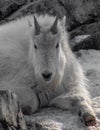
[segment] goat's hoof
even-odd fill
[[[95,126],[96,124],[96,119],[94,115],[88,113],[84,113],[83,116],[83,122],[84,122],[86,126]]]

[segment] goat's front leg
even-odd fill
[[[39,106],[39,103],[37,95],[34,93],[30,94],[30,95],[25,97],[25,100],[27,98],[27,102],[26,100],[21,102],[21,106],[23,114],[26,115],[30,115],[38,110]],[[27,97],[31,96],[31,98],[29,98]]]
[[[79,116],[86,126],[95,126],[96,124],[96,120],[94,111],[91,106],[88,102],[83,96],[79,95],[74,95],[70,93],[71,94],[68,94],[62,95],[58,97],[53,100],[52,101],[50,104],[51,106],[55,106],[60,108],[63,109],[72,110],[77,112],[78,115],[79,113]]]
[[[74,106],[75,104],[76,110],[79,110],[77,111],[79,115],[79,117],[80,117],[82,122],[87,126],[95,126],[96,124],[96,119],[95,114],[93,109],[87,100],[84,99],[86,98],[79,96],[80,97],[76,96],[74,98],[73,96],[72,103],[72,104],[75,103]]]

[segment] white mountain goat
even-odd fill
[[[9,89],[17,94],[24,114],[28,114],[37,111],[39,107],[51,106],[55,106],[64,109],[75,110],[79,115],[84,122],[86,126],[92,126],[96,124],[96,120],[94,112],[91,106],[91,100],[88,92],[86,88],[87,86],[86,79],[84,75],[81,67],[77,60],[73,54],[68,44],[68,36],[65,30],[65,23],[66,19],[65,17],[61,20],[55,17],[46,15],[44,16],[39,16],[35,15],[34,17],[31,15],[6,24],[0,26],[0,89]]]

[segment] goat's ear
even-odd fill
[[[66,17],[65,15],[61,21],[61,24],[64,28],[66,24]]]

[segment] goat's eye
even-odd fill
[[[34,48],[37,49],[37,47],[34,43]]]
[[[59,46],[59,44],[57,42],[56,48],[60,47]]]

